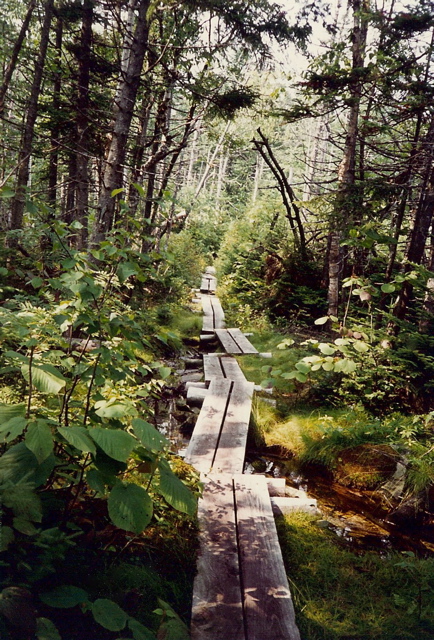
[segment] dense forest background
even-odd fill
[[[282,360],[278,367],[263,367],[264,385],[283,385],[294,400],[337,406],[360,406],[377,420],[400,411],[408,455],[424,459],[414,465],[413,494],[432,485],[434,462],[430,441],[433,415],[434,329],[434,6],[430,0],[343,3],[284,6],[264,0],[193,1],[4,0],[0,28],[0,322],[2,329],[0,409],[0,449],[1,549],[11,554],[1,562],[0,635],[5,638],[107,638],[128,634],[136,640],[188,638],[186,628],[160,589],[158,607],[133,605],[138,591],[152,579],[142,566],[142,579],[128,590],[129,603],[121,601],[118,556],[142,544],[141,534],[147,529],[153,546],[163,530],[183,548],[174,562],[187,577],[194,569],[194,549],[182,547],[181,538],[193,538],[198,476],[173,453],[170,443],[156,428],[155,413],[173,379],[174,363],[197,326],[184,309],[188,294],[206,264],[217,265],[225,309],[237,324],[276,331]],[[79,565],[92,566],[108,587],[102,590],[78,572]],[[77,615],[82,615],[74,631],[58,610]],[[102,548],[111,558],[99,564],[96,559]],[[38,616],[31,596],[40,598]]]

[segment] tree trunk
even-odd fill
[[[306,249],[306,240],[300,210],[296,202],[296,197],[283,169],[274,154],[268,141],[258,127],[257,131],[262,141],[253,140],[253,143],[265,162],[271,170],[277,181],[279,190],[287,213],[287,217],[291,227],[294,236],[294,240],[300,251],[301,256],[304,260],[307,256]]]
[[[0,117],[2,116],[4,109],[4,101],[17,63],[18,57],[22,47],[26,33],[28,29],[32,15],[36,5],[36,0],[30,0],[26,14],[16,41],[8,64],[5,70],[2,83],[0,87]]]
[[[350,94],[351,98],[344,149],[344,154],[338,172],[338,188],[335,201],[333,218],[331,226],[331,243],[329,265],[328,315],[337,316],[339,307],[340,253],[338,249],[341,234],[341,230],[352,216],[354,211],[354,191],[357,141],[358,137],[358,124],[362,91],[362,82],[356,78],[350,88]],[[363,69],[367,32],[367,22],[363,14],[367,12],[368,4],[366,0],[352,0],[353,14],[352,49],[352,72]],[[359,79],[360,74],[354,76]]]
[[[123,167],[126,155],[128,137],[140,81],[140,77],[148,43],[149,28],[147,16],[151,0],[140,0],[138,17],[130,52],[125,70],[121,74],[117,95],[113,109],[113,115],[110,139],[106,150],[103,170],[102,187],[100,196],[98,216],[91,237],[91,245],[95,245],[102,241],[113,225],[115,209],[115,201],[111,194],[113,190],[123,186]],[[130,41],[131,35],[127,34],[126,39]]]
[[[17,175],[16,190],[15,197],[12,203],[11,212],[11,217],[9,227],[12,230],[21,229],[22,225],[26,194],[26,189],[29,177],[30,158],[32,150],[34,136],[34,132],[38,109],[38,101],[41,88],[44,68],[49,40],[49,35],[53,12],[53,8],[54,0],[47,0],[45,7],[45,14],[40,39],[40,51],[35,65],[35,69],[32,86],[27,108],[27,113],[21,146],[18,158],[19,164]]]
[[[92,44],[93,0],[84,0],[83,9],[83,17],[81,35],[81,43],[79,60],[77,112],[76,122],[77,134],[76,185],[77,189],[76,197],[75,220],[81,224],[81,229],[78,230],[75,241],[75,245],[78,250],[82,250],[86,245],[88,229],[89,171],[88,167],[89,149],[88,139],[89,123],[89,93],[90,71],[90,60]]]

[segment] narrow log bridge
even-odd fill
[[[301,640],[295,621],[294,610],[275,525],[273,511],[282,512],[289,501],[293,503],[292,510],[306,501],[299,498],[285,498],[285,479],[268,479],[262,475],[243,474],[243,469],[254,384],[246,379],[233,354],[258,354],[256,349],[239,329],[224,329],[224,312],[215,294],[217,282],[212,268],[207,268],[201,283],[201,298],[204,315],[203,334],[215,334],[225,353],[204,354],[204,370],[205,384],[209,385],[184,459],[201,472],[204,489],[198,508],[200,532],[200,549],[194,586],[191,631],[191,640]],[[280,499],[280,507],[271,502]],[[270,498],[270,493],[281,498]]]

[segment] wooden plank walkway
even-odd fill
[[[204,354],[203,358],[204,366],[204,377],[205,381],[210,381],[214,378],[227,378],[233,380],[246,381],[244,374],[236,359],[232,356],[224,354],[218,354],[215,353],[211,354]]]
[[[222,329],[225,327],[224,312],[221,304],[219,300],[216,296],[201,294],[202,307],[204,316],[203,319],[203,333],[214,333],[216,329]]]
[[[294,619],[294,611],[278,540],[265,477],[253,475],[229,475],[219,474],[208,477],[203,496],[199,504],[200,552],[194,588],[191,633],[191,640],[301,640]]]
[[[215,294],[217,286],[217,280],[215,276],[206,272],[202,277],[200,288],[200,293]]]
[[[222,354],[203,354],[205,382],[209,384],[185,457],[200,473],[205,488],[198,506],[200,533],[200,549],[194,586],[191,631],[191,640],[300,640],[288,583],[275,526],[270,492],[275,495],[281,511],[287,508],[288,500],[299,500],[285,497],[285,479],[268,479],[263,476],[243,474],[244,460],[254,384],[247,381],[237,361],[231,354],[258,354],[257,350],[239,329],[224,329],[224,314],[215,292],[217,282],[212,268],[208,268],[202,279],[201,290],[207,293],[201,296],[204,313],[204,333],[215,333],[226,353]],[[210,291],[210,281],[215,288]]]
[[[216,329],[215,332],[222,346],[226,352],[230,354],[258,354],[258,350],[254,347],[240,329],[236,328],[229,328],[227,329]]]
[[[201,472],[208,473],[212,470],[224,473],[242,473],[243,468],[254,384],[250,382],[233,381],[223,378],[215,378],[211,382],[197,421],[189,444],[186,451],[185,460]]]

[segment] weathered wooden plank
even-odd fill
[[[265,477],[245,474],[235,477],[235,498],[241,574],[244,593],[244,608],[247,640],[300,640],[300,635],[296,625],[293,606],[278,539]]]
[[[230,473],[242,473],[245,455],[247,436],[249,424],[254,383],[235,381],[232,388],[228,405],[225,417],[213,464],[213,472]]]
[[[194,466],[199,471],[207,472],[211,469],[221,429],[225,415],[229,397],[230,390],[232,385],[231,381],[223,378],[216,378],[211,381],[210,386],[199,415],[189,444],[186,451],[185,460]]]
[[[205,381],[209,381],[215,378],[225,378],[224,370],[223,370],[220,357],[216,354],[204,354],[203,358],[204,366],[204,375]]]
[[[284,477],[272,478],[267,477],[266,479],[268,490],[270,496],[284,496],[286,495],[285,491],[286,487],[286,480]]]
[[[212,318],[213,313],[211,300],[210,296],[206,295],[207,294],[202,294],[201,297],[201,302],[204,315],[211,316]]]
[[[232,477],[220,475],[217,477],[209,476],[204,488],[203,496],[198,505],[198,514],[200,530],[200,550],[197,564],[198,572],[194,582],[191,633],[191,640],[245,640],[237,544]]]
[[[203,274],[201,280],[200,291],[203,293],[211,293],[211,294],[215,293],[217,286],[217,280],[214,276],[206,274]]]
[[[225,318],[224,312],[220,300],[216,297],[211,298],[211,303],[214,319],[214,329],[221,329],[225,327],[225,322],[224,318]]]
[[[207,277],[209,282],[208,289],[210,293],[215,293],[217,288],[217,279],[213,276],[209,275],[205,277]]]
[[[246,381],[244,374],[236,359],[230,356],[221,356],[221,365],[223,369],[225,377],[235,380],[242,381]]]
[[[235,341],[232,336],[228,329],[216,329],[216,334],[220,341],[222,346],[227,353],[234,354],[243,354],[242,350]]]
[[[228,330],[231,336],[241,350],[245,354],[257,354],[258,351],[251,343],[241,330],[237,328],[232,328]]]

